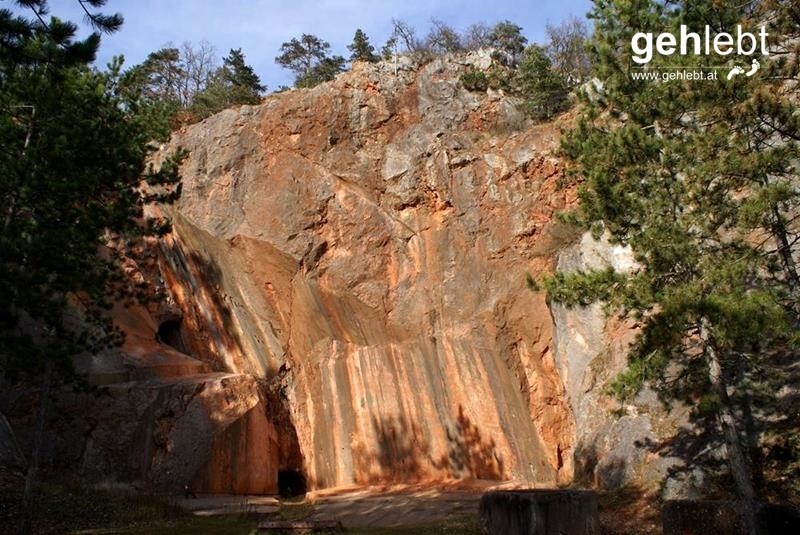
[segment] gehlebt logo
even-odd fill
[[[741,25],[737,25],[735,33],[720,32],[714,34],[710,26],[699,32],[690,31],[686,25],[681,25],[678,34],[664,32],[657,35],[651,32],[637,32],[631,39],[632,58],[639,68],[632,70],[631,75],[634,79],[653,80],[717,80],[719,70],[726,71],[728,81],[740,75],[751,77],[760,69],[761,65],[756,55],[769,56],[767,43],[768,33],[763,25],[756,33],[745,31]],[[663,66],[648,68],[655,54],[666,57],[678,54],[682,56],[693,55],[710,56],[714,54],[721,56],[737,55],[737,62],[731,67],[718,67],[710,66],[690,68],[679,66]]]

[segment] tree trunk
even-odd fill
[[[37,418],[33,449],[31,456],[29,460],[20,512],[20,535],[27,535],[31,533],[35,492],[35,488],[38,481],[38,471],[46,421],[52,380],[52,363],[48,361],[45,365],[45,369],[42,384],[40,404]]]
[[[735,484],[741,508],[742,531],[748,535],[756,535],[756,502],[750,469],[742,449],[730,398],[728,394],[721,364],[710,329],[710,321],[706,318],[702,318],[700,325],[700,336],[703,342],[704,352],[709,368],[709,378],[713,392],[718,396],[720,404],[717,414],[717,419],[722,431],[726,446],[729,468]]]
[[[11,197],[8,203],[8,206],[4,223],[3,232],[8,234],[13,219],[16,207],[16,203],[18,199],[18,192],[19,184],[17,183],[11,193]],[[30,123],[27,130],[22,152],[21,153],[20,158],[24,157],[30,144],[33,131],[33,124],[36,112],[36,106],[24,106],[25,108],[30,107],[31,109]]]
[[[764,486],[764,457],[759,446],[759,431],[755,416],[752,409],[752,398],[747,383],[747,368],[745,356],[739,356],[738,361],[738,371],[737,384],[742,386],[741,399],[740,407],[742,412],[747,453],[750,463],[753,485],[757,494],[760,494]]]
[[[784,219],[777,206],[772,206],[773,218],[772,231],[778,243],[778,251],[788,284],[793,295],[800,289],[800,276],[791,250],[791,246],[789,242],[788,233]]]

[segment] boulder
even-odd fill
[[[85,480],[100,483],[126,482],[164,492],[181,493],[186,486],[196,493],[253,494],[277,494],[278,458],[277,433],[268,416],[257,381],[252,376],[220,373],[210,373],[183,377],[110,384],[101,396],[83,395],[63,396],[58,409],[67,414],[82,414],[87,422],[85,428],[54,422],[56,437],[52,442],[69,442],[79,446],[82,463],[80,474]],[[68,451],[58,457],[70,456]]]
[[[480,514],[484,525],[489,534],[506,535],[587,535],[599,533],[597,495],[593,491],[536,489],[532,490],[491,491],[484,494],[480,503]]]

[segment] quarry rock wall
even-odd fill
[[[261,105],[229,109],[178,132],[155,154],[154,165],[183,148],[182,193],[177,203],[154,212],[171,218],[174,230],[152,246],[152,263],[130,268],[167,296],[161,309],[119,308],[116,320],[130,336],[115,358],[87,360],[83,366],[115,393],[110,415],[133,412],[146,429],[163,427],[160,450],[142,429],[117,438],[119,444],[143,439],[141,462],[117,479],[144,479],[169,489],[186,483],[207,492],[267,493],[276,491],[278,470],[302,472],[309,488],[472,479],[547,486],[572,482],[577,472],[613,486],[641,473],[617,467],[612,451],[623,452],[652,430],[647,415],[620,424],[609,415],[611,404],[595,380],[598,354],[606,355],[602,372],[608,375],[621,368],[632,327],[608,325],[599,308],[572,310],[549,306],[544,293],[527,290],[525,278],[552,272],[558,265],[580,267],[587,238],[557,221],[556,213],[575,203],[574,190],[558,187],[565,170],[556,153],[561,128],[569,119],[534,126],[521,115],[514,100],[496,91],[468,92],[458,80],[470,65],[489,66],[487,54],[473,54],[463,58],[444,57],[420,67],[405,57],[375,64],[356,63],[351,71],[317,88],[272,94]],[[87,473],[108,465],[115,456],[89,449],[83,456]],[[197,389],[215,395],[170,408]],[[102,422],[90,433],[92,445],[101,441],[110,428]]]
[[[569,480],[575,426],[553,358],[551,317],[543,296],[525,289],[525,274],[552,270],[563,230],[552,216],[569,202],[569,192],[556,188],[563,171],[552,153],[559,130],[552,125],[528,126],[507,97],[467,92],[458,80],[465,63],[437,60],[419,69],[400,59],[398,63],[358,64],[350,73],[317,88],[274,95],[259,106],[229,110],[178,133],[162,153],[184,148],[182,199],[166,212],[175,222],[173,235],[162,243],[165,282],[183,312],[183,338],[191,341],[190,353],[217,368],[266,378],[285,376],[285,394],[310,484],[319,487],[398,481],[434,481],[454,478],[511,479],[546,485]]]

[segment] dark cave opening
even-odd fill
[[[183,353],[187,352],[183,339],[181,325],[181,318],[176,319],[170,319],[163,322],[159,325],[156,335],[156,340],[161,343],[165,344]]]
[[[292,498],[305,496],[307,489],[307,484],[305,476],[300,471],[285,469],[278,472],[278,487],[279,495],[283,498]]]

